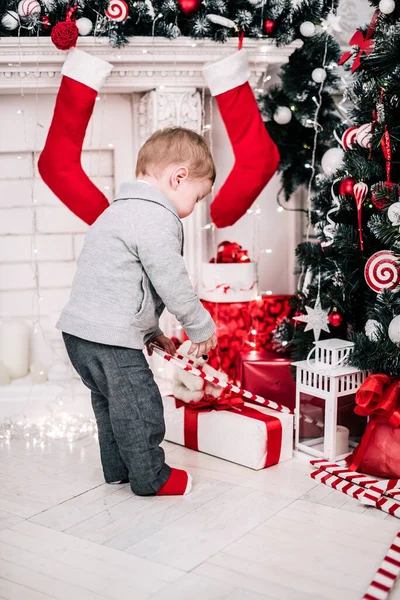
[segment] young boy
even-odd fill
[[[137,181],[122,184],[120,194],[89,229],[79,260],[70,298],[57,324],[63,335],[67,350],[72,363],[91,393],[92,404],[98,427],[101,459],[106,483],[130,482],[133,493],[140,495],[180,495],[190,492],[191,476],[185,471],[171,468],[165,462],[164,452],[160,446],[165,434],[162,399],[143,352],[143,347],[153,341],[174,355],[175,347],[159,328],[159,318],[165,307],[176,316],[192,342],[190,352],[199,356],[207,353],[216,346],[215,324],[199,300],[190,282],[183,258],[183,231],[181,219],[191,214],[197,202],[209,194],[215,179],[215,168],[211,154],[202,137],[193,131],[178,127],[172,127],[155,132],[140,149],[136,169]]]

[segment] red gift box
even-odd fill
[[[292,410],[295,408],[296,386],[292,376],[290,367],[291,361],[288,357],[283,357],[271,351],[253,351],[243,351],[238,355],[236,378],[241,387],[253,393],[288,407]]]
[[[272,350],[272,333],[279,321],[290,313],[289,295],[268,295],[249,302],[231,303],[218,303],[202,300],[203,305],[210,313],[217,326],[218,348],[210,353],[209,364],[217,369],[222,369],[232,381],[236,376],[236,360],[241,350]]]

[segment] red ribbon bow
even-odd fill
[[[364,416],[369,416],[371,420],[382,422],[388,422],[395,427],[400,427],[400,397],[399,390],[400,378],[396,377],[391,377],[381,374],[376,374],[368,377],[357,392],[355,413]]]
[[[359,48],[358,52],[352,66],[351,71],[353,72],[358,69],[361,63],[361,58],[364,52],[367,55],[371,53],[373,48],[373,40],[371,39],[380,15],[380,11],[376,9],[366,34],[364,37],[363,31],[357,30],[352,37],[349,43],[350,46],[355,46]],[[346,61],[350,59],[353,53],[351,50],[342,55],[338,63],[340,65],[344,64]]]
[[[383,423],[388,422],[395,428],[400,427],[400,377],[392,377],[382,374],[376,374],[368,377],[359,389],[356,395],[356,402],[355,413],[360,415],[369,417],[369,421],[361,441],[355,451],[349,456],[347,460],[350,470],[356,471],[361,463],[372,434],[377,423]]]
[[[201,401],[185,403],[175,398],[175,404],[177,409],[184,408],[184,445],[189,448],[198,451],[198,417],[201,412],[210,412],[213,410],[228,410],[236,412],[243,416],[261,421],[265,424],[268,435],[268,450],[264,468],[278,463],[280,458],[282,439],[282,426],[280,420],[276,417],[261,412],[251,407],[247,406],[241,397],[233,396],[227,392],[223,392],[219,398],[215,398],[209,395],[205,395]]]
[[[211,263],[247,263],[251,262],[247,251],[243,249],[238,243],[234,243],[226,241],[219,244],[218,247],[217,257],[210,260]]]

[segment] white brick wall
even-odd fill
[[[76,260],[83,246],[87,225],[69,211],[54,195],[38,177],[32,180],[33,152],[0,152],[0,318],[21,317],[31,320],[36,297],[33,264],[33,258],[37,259],[40,294],[40,314],[46,318],[50,315],[53,322],[68,300],[72,283],[76,270]],[[114,197],[113,154],[110,150],[93,151],[83,152],[82,163],[94,182],[110,200]],[[34,241],[32,236],[33,220],[33,198],[35,202],[37,221],[37,233]]]
[[[3,319],[21,319],[31,326],[39,304],[41,324],[45,335],[40,331],[32,337],[32,357],[49,365],[55,358],[48,339],[55,335],[54,326],[59,315],[69,298],[71,285],[76,269],[76,260],[82,248],[87,226],[72,214],[37,176],[33,180],[33,173],[37,174],[37,160],[44,145],[54,109],[55,94],[42,94],[36,99],[35,94],[26,93],[22,98],[19,88],[15,94],[0,94],[0,109],[2,133],[0,137],[0,325]],[[136,132],[132,120],[132,94],[112,94],[107,96],[101,96],[101,101],[97,103],[85,137],[82,166],[93,182],[111,200],[122,181],[132,179],[134,175],[136,145],[134,139]],[[39,301],[34,286],[32,263],[33,255],[37,259],[41,301]],[[36,254],[32,255],[33,201],[37,212]]]
[[[67,234],[63,235],[40,235],[36,235],[37,261],[56,261],[71,260],[74,258],[73,245],[73,236]],[[30,262],[32,255],[32,236],[28,235],[18,235],[16,236],[6,235],[0,237],[0,259],[1,263],[8,262],[16,263],[21,262]],[[83,239],[85,234],[82,234]]]

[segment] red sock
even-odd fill
[[[220,228],[233,225],[252,205],[278,168],[280,158],[277,147],[267,132],[251,88],[248,82],[249,74],[247,52],[241,50],[215,63],[207,65],[203,68],[203,73],[211,93],[215,97],[234,152],[235,163],[228,177],[218,192],[210,208],[213,223]]]
[[[192,477],[190,474],[183,470],[172,468],[170,476],[166,483],[159,489],[156,495],[185,495],[191,492],[192,484]]]
[[[38,166],[42,179],[60,200],[76,215],[90,226],[109,205],[108,200],[83,171],[81,164],[81,152],[87,126],[92,114],[97,94],[112,68],[112,64],[72,47],[63,66],[62,73],[63,77],[57,96],[53,117],[44,148],[40,156]]]

